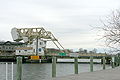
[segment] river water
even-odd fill
[[[23,71],[22,69],[23,76],[22,74],[22,80],[50,80],[48,79],[53,77],[51,77],[52,73],[51,75],[52,69],[51,71],[52,67],[52,64],[50,63],[42,63],[36,64],[38,63],[34,64],[36,63],[32,64],[23,64],[22,67]],[[57,63],[57,76],[65,76],[67,75],[74,74],[74,63]],[[6,73],[5,69],[6,71],[6,64],[2,64],[4,63],[0,64],[0,80],[6,80],[5,77]],[[79,65],[78,69],[79,67],[79,73],[85,72],[89,72],[90,70],[90,65],[88,64],[79,64],[78,67]],[[100,64],[94,64],[94,71],[98,70],[102,70],[102,65]],[[8,64],[8,80],[11,80],[11,64]],[[14,64],[14,80],[16,80],[16,64]],[[111,68],[111,66],[107,65],[106,66],[107,69]]]

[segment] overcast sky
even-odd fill
[[[89,25],[96,26],[94,27],[102,25],[101,24],[99,20],[99,19],[103,19],[108,15],[114,10],[116,9],[120,9],[120,0],[0,0],[0,40],[4,40],[6,41],[8,40],[13,41],[10,33],[12,28],[14,27],[18,28],[33,27],[43,27],[48,30],[52,32],[58,39],[62,45],[66,48],[76,49],[81,48],[89,49],[96,48],[100,49],[100,50],[104,49],[104,47],[100,45],[103,44],[97,40],[98,37],[95,30],[92,30],[92,27]]]

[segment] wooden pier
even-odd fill
[[[89,72],[77,74],[66,76],[53,78],[48,80],[120,80],[120,67],[116,67],[116,68],[109,69],[97,71],[91,72]]]

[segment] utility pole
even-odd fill
[[[38,37],[37,35],[36,42],[36,55],[38,55]]]

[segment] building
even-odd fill
[[[26,46],[22,47],[20,47],[16,48],[16,55],[40,55],[38,56],[44,55],[45,51],[44,53],[46,46],[46,41],[45,41],[38,39],[38,50],[36,50],[36,43],[37,43],[35,39],[31,44],[27,44]],[[37,51],[37,52],[36,53],[36,51]]]
[[[0,44],[0,55],[15,55],[15,51],[17,47],[21,47],[25,45],[24,43],[20,42],[15,42],[7,41],[5,42],[1,41]]]

